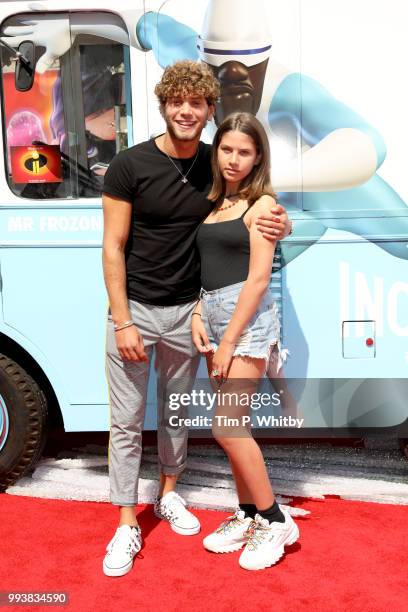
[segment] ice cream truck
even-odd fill
[[[104,367],[107,301],[101,266],[103,177],[114,154],[165,131],[153,90],[165,66],[183,58],[207,62],[221,83],[215,118],[201,135],[210,144],[218,123],[231,112],[243,109],[259,117],[267,131],[271,150],[273,186],[293,223],[293,233],[279,244],[271,280],[281,318],[281,343],[290,352],[277,385],[286,388],[304,419],[304,431],[357,431],[387,428],[406,438],[408,350],[408,186],[405,169],[407,88],[401,68],[408,49],[405,28],[408,11],[403,0],[394,0],[392,11],[386,2],[305,0],[165,0],[39,0],[7,0],[0,3],[1,112],[0,209],[0,485],[5,488],[33,466],[40,455],[50,426],[63,425],[66,432],[109,430],[109,401]],[[154,370],[152,366],[145,429],[156,429]]]

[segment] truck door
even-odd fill
[[[101,258],[102,227],[101,190],[107,166],[116,153],[132,144],[132,121],[128,30],[119,15],[107,12],[69,13],[37,13],[13,15],[1,23],[0,38],[16,50],[24,40],[34,42],[36,69],[32,86],[26,90],[19,90],[15,72],[18,64],[12,51],[0,45],[1,56],[4,152],[4,173],[0,180],[0,228],[2,244],[2,288],[4,323],[16,339],[22,338],[33,347],[34,357],[49,365],[48,373],[69,405],[85,406],[106,404],[108,399],[104,370],[104,336],[107,301],[102,275]],[[78,409],[78,419],[69,416],[68,429],[106,429],[107,413],[104,409],[100,425],[91,415],[88,423],[81,422]]]

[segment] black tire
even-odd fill
[[[9,421],[8,434],[3,447],[0,451],[0,492],[4,490],[15,482],[32,468],[40,457],[48,434],[48,422],[47,403],[43,393],[37,384],[25,370],[10,358],[0,354],[0,394],[4,410]]]
[[[408,438],[403,438],[405,439],[399,439],[399,445],[402,453],[408,460]]]

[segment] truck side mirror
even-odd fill
[[[35,44],[31,41],[24,41],[18,47],[19,56],[16,62],[15,79],[15,86],[18,91],[26,91],[30,90],[34,82],[35,70]]]

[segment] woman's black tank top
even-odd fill
[[[201,260],[201,283],[204,290],[210,291],[240,282],[245,281],[248,275],[249,267],[250,247],[249,232],[243,220],[248,208],[239,218],[215,223],[202,223],[198,231],[196,241]]]

